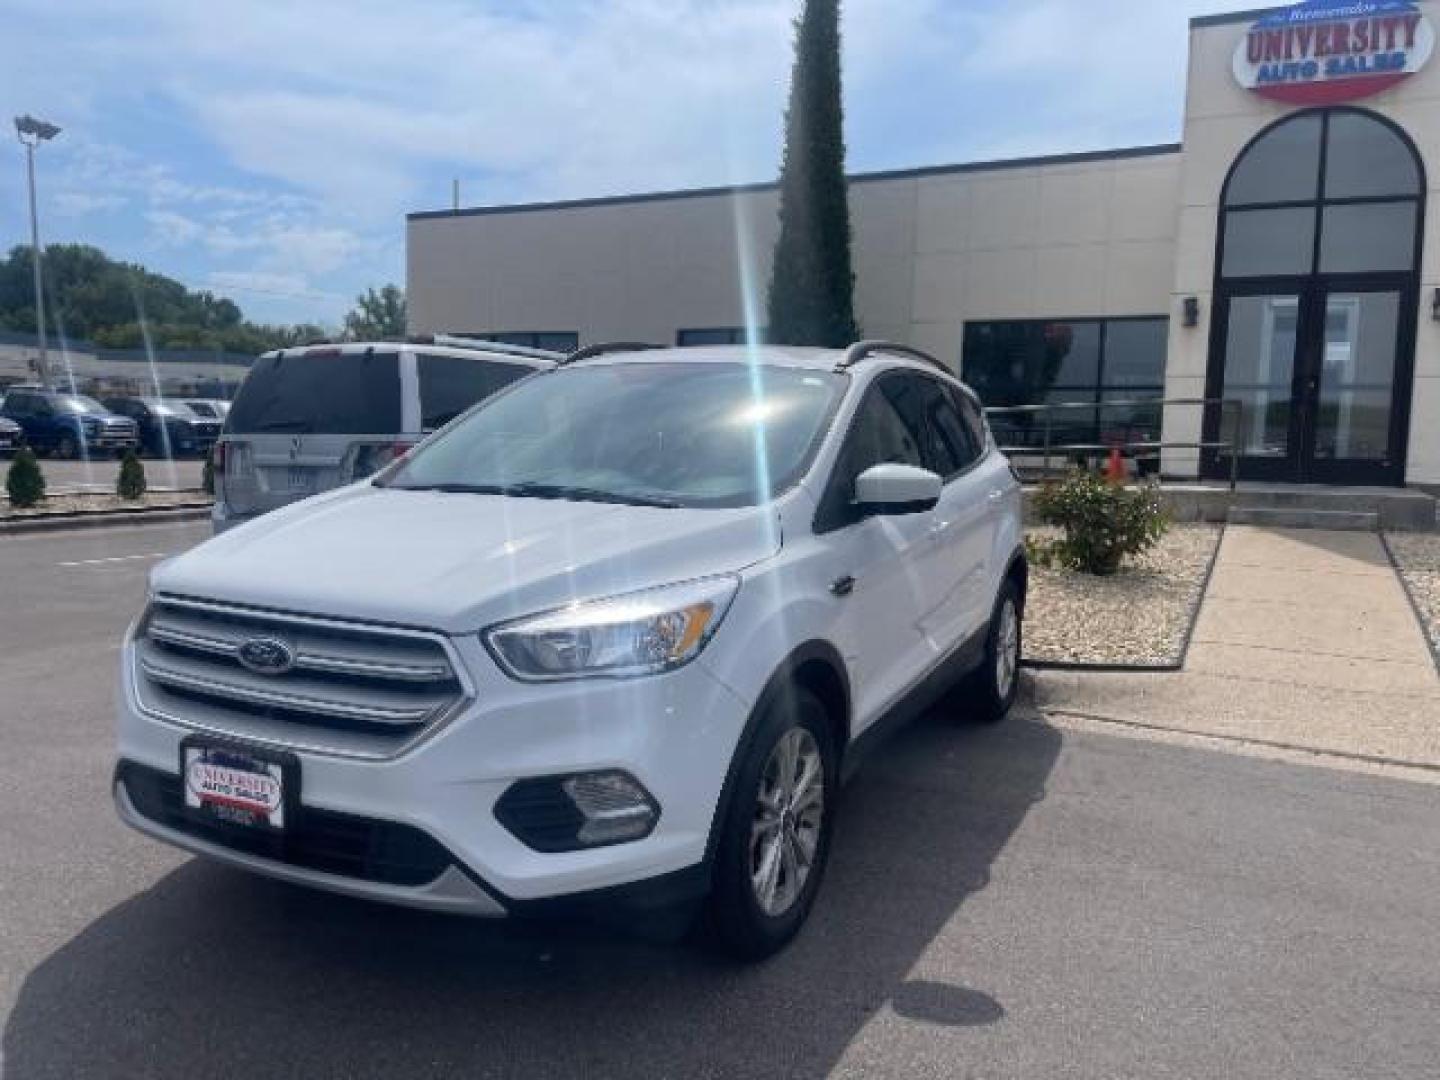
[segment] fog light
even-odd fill
[[[563,781],[562,788],[586,820],[576,836],[579,841],[588,846],[638,839],[649,833],[657,815],[646,791],[626,773],[609,772],[577,776]]]
[[[502,795],[495,808],[495,816],[511,833],[534,850],[545,852],[564,852],[640,840],[653,831],[661,810],[646,789],[630,775],[619,769],[561,777],[541,778],[516,782]]]

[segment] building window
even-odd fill
[[[527,332],[482,332],[464,335],[498,343],[562,353],[574,352],[579,346],[579,336],[577,332],[537,331]]]
[[[684,347],[746,344],[750,340],[744,327],[682,329],[677,332],[676,340],[677,346]],[[758,333],[758,340],[763,341],[765,332],[761,329]]]
[[[1166,317],[986,322],[966,324],[961,375],[988,407],[1055,405],[1048,415],[1050,445],[1100,445],[1115,441],[1155,441],[1159,440],[1168,328]],[[997,442],[1006,447],[1043,446],[1046,441],[1046,412],[1001,412],[990,415]]]

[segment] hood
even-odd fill
[[[778,517],[773,507],[720,510],[661,509],[530,498],[386,490],[364,483],[301,502],[229,531],[156,568],[152,581],[156,591],[308,614],[384,622],[461,633],[583,599],[593,599],[741,569],[776,554],[780,545]]]

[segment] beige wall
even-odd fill
[[[1167,397],[1203,397],[1210,341],[1216,235],[1221,188],[1234,159],[1263,128],[1296,110],[1241,89],[1232,76],[1232,56],[1251,24],[1247,21],[1195,28],[1191,34],[1176,256],[1167,380]],[[1355,104],[1390,117],[1410,134],[1427,166],[1429,197],[1407,479],[1412,484],[1440,484],[1440,326],[1430,318],[1430,299],[1440,282],[1440,102],[1440,57],[1435,57],[1426,69],[1393,90]],[[1166,439],[1177,441],[1199,440],[1200,411],[1174,408],[1166,416]],[[1201,325],[1184,328],[1178,316],[1184,297],[1195,296],[1201,301]],[[1193,468],[1194,455],[1171,454],[1166,469],[1179,473]],[[1440,4],[1422,4],[1433,23],[1440,27]]]
[[[910,341],[958,365],[964,321],[978,319],[1161,314],[1168,306],[1181,157],[1175,154],[859,181],[851,186],[857,313],[866,335]],[[777,226],[777,195],[764,191],[410,220],[408,234],[408,277],[412,331],[578,331],[582,341],[638,338],[671,342],[679,329],[743,325],[748,295],[761,322]]]

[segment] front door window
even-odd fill
[[[1290,453],[1291,404],[1299,321],[1299,296],[1291,294],[1235,297],[1230,306],[1227,359],[1223,397],[1241,403],[1239,440],[1245,457],[1286,458]]]
[[[1390,419],[1394,394],[1395,364],[1402,296],[1396,291],[1363,292],[1335,292],[1326,296],[1324,342],[1318,379],[1314,458],[1325,460],[1384,462],[1390,455]]]

